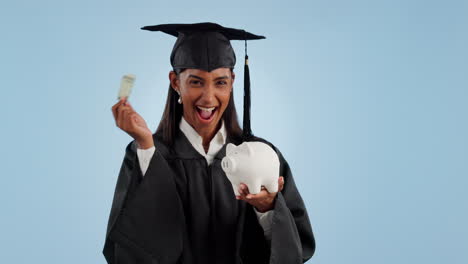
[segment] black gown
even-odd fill
[[[236,200],[232,186],[221,167],[221,159],[225,156],[227,143],[232,142],[228,137],[225,144],[217,154],[210,166],[202,155],[196,151],[184,134],[179,129],[173,147],[169,148],[162,142],[160,133],[152,134],[156,148],[144,177],[139,166],[135,140],[128,144],[117,182],[108,223],[103,253],[108,263],[117,264],[177,264],[215,264],[265,263],[284,264],[303,263],[313,256],[315,249],[315,241],[308,215],[303,201],[297,189],[288,164],[275,146],[262,138],[256,137],[255,141],[261,141],[270,145],[278,154],[280,161],[280,175],[284,177],[284,189],[276,195],[271,228],[271,245],[266,241],[263,230],[258,221],[253,206],[242,200]]]

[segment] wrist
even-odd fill
[[[255,208],[258,212],[263,213],[267,212],[273,209],[274,207],[275,206],[263,207],[260,208],[255,206]]]
[[[148,139],[140,140],[137,140],[138,148],[142,149],[146,149],[150,148],[154,146],[154,143],[152,138]]]
[[[266,212],[274,209],[276,201],[276,196],[277,198],[276,194],[275,196],[270,203],[266,206],[262,206],[260,207],[254,206],[257,211],[261,213],[265,213]]]

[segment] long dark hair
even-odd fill
[[[156,133],[162,135],[162,141],[171,148],[173,146],[174,140],[179,129],[179,123],[183,114],[183,106],[177,102],[179,96],[169,83],[168,94],[164,111]],[[220,121],[224,120],[227,133],[227,137],[232,143],[239,144],[242,140],[242,130],[239,124],[234,101],[233,89],[232,89],[228,105],[225,110]],[[177,76],[186,69],[173,69]],[[231,74],[233,70],[231,67]]]

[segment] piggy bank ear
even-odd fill
[[[248,156],[250,156],[254,153],[253,152],[248,142],[246,142],[242,143],[239,147],[240,151]]]
[[[231,143],[228,143],[226,149],[226,156],[232,155],[232,154],[234,151],[236,147],[237,146]]]

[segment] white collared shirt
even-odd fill
[[[204,156],[207,161],[209,166],[212,163],[214,158],[219,151],[223,146],[225,144],[226,138],[227,133],[224,124],[224,120],[222,120],[222,124],[220,128],[210,142],[208,151],[206,154],[203,145],[203,139],[190,124],[186,121],[184,117],[182,117],[179,126],[181,130],[185,135],[193,146],[200,154]]]
[[[185,135],[192,145],[201,155],[205,157],[209,166],[213,161],[213,160],[216,155],[226,142],[226,136],[227,134],[224,123],[224,120],[222,120],[222,125],[210,142],[209,148],[207,153],[204,151],[202,138],[190,124],[182,117],[179,124],[179,128]],[[264,230],[265,237],[271,242],[271,225],[273,213],[273,209],[264,213],[258,212],[254,206],[253,208],[256,213],[258,220],[260,224]],[[155,146],[151,147],[147,149],[140,149],[137,143],[137,154],[143,177],[146,172],[150,162],[155,150]]]

